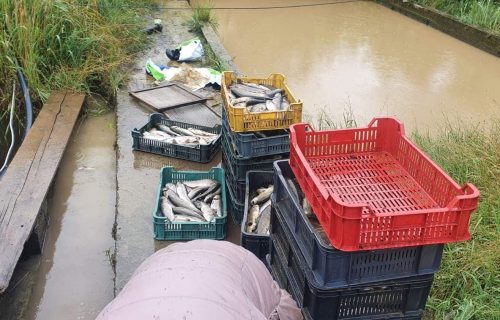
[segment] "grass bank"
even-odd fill
[[[141,30],[141,12],[136,9],[123,8],[128,5],[136,5],[143,0],[3,0],[0,5],[0,122],[8,116],[7,107],[12,89],[12,82],[16,77],[16,62],[22,69],[29,84],[31,97],[36,107],[40,107],[52,90],[59,89],[64,90],[68,89],[100,95],[109,100],[114,97],[118,86],[124,77],[119,68],[144,46],[146,39]],[[18,92],[18,101],[22,101]]]
[[[472,238],[467,242],[451,244],[446,246],[441,269],[436,275],[431,294],[427,307],[429,318],[438,319],[500,319],[500,185],[497,180],[500,175],[500,120],[494,120],[491,125],[474,127],[461,124],[448,125],[437,134],[432,136],[414,133],[412,139],[436,162],[459,183],[471,182],[477,186],[481,193],[479,208],[473,215],[470,227]]]
[[[459,20],[465,23],[482,28],[493,33],[500,35],[500,0],[415,0],[415,2],[431,7],[455,17]]]

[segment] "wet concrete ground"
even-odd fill
[[[138,102],[128,95],[128,90],[148,87],[152,85],[151,80],[144,72],[144,66],[148,57],[159,64],[165,64],[169,61],[164,52],[165,48],[174,48],[181,42],[195,36],[188,31],[185,22],[191,13],[186,10],[167,10],[162,12],[160,17],[165,25],[163,34],[152,35],[151,49],[146,51],[134,66],[129,83],[118,95],[117,116],[117,214],[116,245],[116,292],[121,289],[141,262],[157,250],[168,245],[169,242],[153,240],[153,232],[152,213],[159,181],[159,174],[162,166],[172,166],[179,170],[206,171],[220,163],[221,157],[220,152],[209,164],[201,164],[193,162],[183,161],[142,152],[132,152],[131,130],[145,124],[151,111],[142,106]],[[208,126],[220,124],[221,119],[201,104],[167,112],[168,116],[175,120],[188,120],[188,122]],[[239,227],[234,226],[230,217],[229,220],[228,240],[236,243],[240,241]],[[169,7],[179,7],[188,8],[188,3],[184,1],[165,1],[165,5]],[[215,110],[220,113],[220,108]]]

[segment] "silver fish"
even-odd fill
[[[188,209],[190,209],[201,215],[202,213],[196,207],[192,202],[182,199],[177,195],[171,191],[168,191],[167,194],[168,198],[172,203],[174,206],[178,207],[182,207]]]
[[[258,104],[257,104],[248,108],[248,111],[254,113],[263,112],[267,111],[267,109],[266,104],[262,103]]]
[[[159,136],[166,138],[171,138],[171,134],[170,136],[169,134],[155,128],[153,128],[148,132],[151,134]]]
[[[220,185],[215,191],[211,193],[206,196],[204,196],[206,197],[202,200],[206,203],[210,202],[216,195],[220,195],[221,190]]]
[[[211,209],[213,209],[217,217],[221,217],[221,209],[220,204],[221,206],[220,199],[220,195],[215,195],[212,200],[211,205],[210,204]]]
[[[248,213],[248,216],[246,224],[247,228],[247,232],[252,233],[253,233],[257,226],[257,222],[259,218],[260,214],[259,205],[253,205]]]
[[[188,202],[190,202],[190,198],[189,198],[187,193],[186,186],[181,182],[177,182],[176,186],[176,190],[179,197],[184,200]]]
[[[189,131],[194,134],[200,136],[207,136],[205,137],[217,136],[218,134],[211,133],[203,130],[192,128],[188,128]]]
[[[261,210],[261,211],[256,230],[256,233],[260,235],[268,235],[269,233],[270,225],[271,211],[271,207],[269,206],[265,208],[267,209]]]
[[[163,141],[167,140],[167,138],[153,134],[150,133],[146,131],[142,133],[142,136],[145,138],[157,141]]]
[[[194,134],[190,131],[186,129],[176,126],[170,126],[171,130],[184,136],[194,136]]]
[[[166,218],[171,221],[175,220],[174,219],[174,215],[172,206],[168,199],[164,197],[161,197],[160,202],[161,207],[161,211]]]
[[[171,130],[168,126],[161,124],[157,124],[158,129],[163,131],[172,136],[179,136],[179,134]]]
[[[172,183],[167,183],[163,189],[164,193],[166,193],[166,191],[170,190],[176,193],[177,193],[177,191],[176,186]]]
[[[214,213],[210,206],[204,202],[200,201],[196,201],[195,204],[202,212],[204,217],[206,221],[210,222],[215,218]]]
[[[270,111],[277,111],[278,109],[278,107],[274,104],[272,100],[267,100],[266,103],[266,109]]]
[[[189,216],[181,214],[176,214],[175,217],[174,222],[206,222],[204,218],[195,217],[193,216]]]
[[[268,97],[273,98],[277,93],[281,94],[285,91],[282,89],[273,89],[275,90],[270,90],[266,92],[266,93]]]
[[[261,213],[271,207],[271,201],[270,199],[266,201],[260,208],[260,213]]]
[[[203,199],[208,195],[209,195],[215,191],[219,188],[219,184],[220,183],[216,182],[205,191],[202,193],[193,198],[193,200],[202,199]]]
[[[253,205],[261,203],[268,200],[273,192],[274,188],[273,185],[270,185],[269,187],[260,193],[255,197],[251,200],[251,204]]]
[[[283,100],[281,93],[276,93],[272,100],[273,105],[279,110],[281,109],[281,105]]]
[[[211,179],[200,179],[202,180],[197,180],[183,181],[183,183],[187,186],[191,188],[202,187],[208,188],[214,185],[219,183],[215,180]]]
[[[256,88],[251,88],[253,87],[246,86],[239,84],[234,84],[230,86],[230,90],[235,96],[240,97],[247,97],[254,98],[262,100],[268,99],[270,97],[264,93],[264,92],[260,90],[256,90]]]
[[[288,101],[285,100],[287,99],[283,99],[281,104],[280,106],[280,110],[288,110],[290,109],[290,105]]]
[[[175,206],[171,209],[173,209],[174,214],[179,215],[183,215],[192,217],[205,220],[203,215],[200,210],[200,213],[196,212],[191,209],[182,207],[177,207]]]
[[[191,199],[195,197],[197,195],[201,193],[208,188],[204,187],[194,187],[196,188],[192,188],[192,190],[188,193],[188,197]]]

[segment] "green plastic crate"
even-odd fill
[[[183,240],[206,239],[212,239],[221,240],[225,239],[227,231],[226,187],[225,183],[224,172],[223,168],[212,168],[209,172],[189,171],[177,171],[171,167],[162,167],[160,175],[160,181],[157,194],[156,204],[153,213],[153,221],[155,240]],[[182,222],[172,223],[165,217],[161,215],[160,200],[162,189],[167,183],[174,183],[181,181],[199,180],[200,179],[214,179],[220,183],[221,187],[222,217],[214,219],[216,221],[202,223],[196,222]]]

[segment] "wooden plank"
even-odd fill
[[[77,119],[84,102],[85,96],[80,94],[56,92],[51,95],[39,114],[29,133],[19,149],[0,182],[0,294],[7,288],[14,269],[21,254],[25,243],[33,229],[35,221],[52,182]]]

